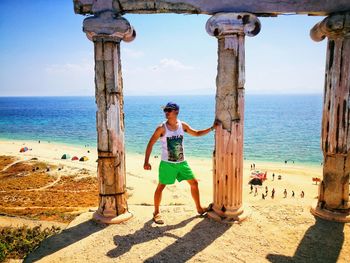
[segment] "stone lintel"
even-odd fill
[[[279,14],[291,13],[315,15],[327,15],[338,12],[350,10],[350,1],[346,0],[328,1],[330,0],[305,0],[291,1],[269,0],[241,0],[219,1],[197,0],[97,0],[73,0],[75,13],[85,15],[94,13],[104,9],[108,6],[113,9],[114,12],[123,14],[128,13],[176,13],[199,14],[214,14],[220,12],[245,12],[254,13],[260,16],[275,16]]]

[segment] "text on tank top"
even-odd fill
[[[184,150],[184,132],[181,121],[177,120],[178,125],[178,129],[174,131],[168,129],[167,124],[166,126],[166,121],[162,122],[165,128],[165,132],[164,136],[161,137],[162,149],[162,159],[163,161],[172,162],[176,163],[185,161]]]

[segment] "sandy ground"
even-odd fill
[[[250,194],[248,183],[251,174],[250,165],[253,161],[244,161],[244,184],[245,190],[243,194],[250,203],[257,203],[268,202],[269,197],[265,200],[261,200],[261,194],[265,192],[265,188],[267,185],[270,196],[272,188],[275,188],[275,199],[270,201],[276,203],[283,201],[285,203],[297,204],[301,201],[303,202],[312,201],[317,194],[317,187],[312,181],[312,177],[322,177],[322,166],[306,166],[295,164],[274,163],[258,162],[254,161],[256,169],[264,172],[267,171],[267,180],[262,187],[258,187],[258,195]],[[35,158],[63,168],[60,172],[61,176],[69,175],[74,171],[78,172],[84,169],[90,170],[92,174],[96,174],[97,166],[97,154],[96,149],[89,147],[79,147],[50,143],[41,141],[40,145],[37,141],[0,141],[0,155],[16,156],[20,160],[28,160]],[[152,171],[147,171],[143,169],[144,156],[136,154],[126,154],[126,161],[127,176],[126,180],[130,195],[129,204],[146,204],[153,205],[153,193],[157,184],[157,179],[158,167],[160,159],[153,155],[150,160],[152,167]],[[212,202],[212,163],[211,159],[198,158],[191,158],[191,156],[187,156],[188,161],[198,180],[201,194],[201,198],[203,205],[208,204]],[[164,190],[162,205],[186,204],[192,204],[189,187],[186,182],[178,183],[178,181],[175,185],[169,186]],[[86,156],[90,159],[85,162],[66,160],[62,160],[61,157],[64,153],[79,157]],[[26,146],[31,150],[20,154],[19,148]],[[284,199],[282,194],[285,188],[288,193],[288,198]],[[301,191],[305,191],[305,198],[301,200],[299,198]],[[292,189],[295,193],[295,199],[290,198]],[[272,182],[272,173],[275,173],[275,180]],[[277,175],[282,175],[282,180],[277,179]]]
[[[67,224],[56,222],[45,221],[39,220],[30,220],[25,218],[8,216],[0,216],[0,227],[21,227],[26,226],[32,228],[38,226],[40,226],[44,228],[51,228],[52,226],[59,227],[64,230],[67,226]]]
[[[209,219],[196,216],[192,208],[184,206],[163,207],[163,215],[168,224],[161,226],[153,224],[149,216],[152,211],[152,207],[130,206],[134,214],[134,218],[122,224],[106,226],[97,224],[90,220],[93,213],[86,213],[77,218],[65,231],[44,241],[40,248],[29,256],[25,262],[154,262],[348,262],[350,242],[350,226],[321,220],[315,220],[305,208],[288,205],[284,206],[271,204],[263,207],[254,207],[251,217],[241,224],[225,225]]]
[[[305,166],[294,164],[254,162],[258,170],[267,171],[268,179],[263,186],[257,188],[258,195],[251,193],[248,183],[250,176],[250,164],[254,161],[245,161],[243,195],[245,210],[250,213],[249,218],[241,224],[227,225],[218,223],[207,218],[197,216],[187,183],[183,182],[167,187],[164,191],[161,210],[166,223],[162,226],[154,225],[151,220],[153,208],[153,193],[157,184],[157,169],[160,160],[153,155],[151,159],[152,171],[143,171],[143,155],[127,154],[126,158],[128,198],[129,209],[134,215],[133,219],[119,225],[102,226],[91,221],[91,212],[84,213],[73,221],[64,232],[46,240],[39,249],[30,255],[26,262],[32,262],[40,259],[40,262],[113,262],[117,260],[121,262],[217,262],[221,261],[230,262],[347,262],[350,257],[350,225],[329,222],[314,218],[309,211],[310,207],[317,199],[317,186],[312,181],[312,177],[322,177],[322,166]],[[96,176],[96,149],[89,147],[75,147],[45,142],[29,141],[0,141],[0,155],[16,156],[21,160],[27,160],[35,157],[42,161],[62,167],[62,174],[86,169]],[[202,204],[206,205],[212,202],[212,189],[211,160],[187,157],[189,162],[199,182]],[[89,157],[89,161],[83,162],[59,159],[65,153],[80,157],[84,155]],[[19,149],[26,146],[32,150],[19,154]],[[269,195],[263,200],[261,196],[267,186]],[[274,187],[276,197],[271,199],[271,191]],[[287,199],[282,195],[285,188],[288,192]],[[301,190],[305,192],[305,198],[300,197]],[[278,175],[282,175],[282,180],[277,180]],[[295,193],[295,197],[291,197],[292,189]],[[272,172],[276,176],[272,182]]]

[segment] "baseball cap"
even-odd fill
[[[178,112],[179,108],[179,105],[173,102],[169,102],[164,106],[161,107],[164,109],[170,109],[177,110]]]

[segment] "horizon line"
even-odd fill
[[[323,93],[249,93],[244,95],[247,96],[296,96],[306,96],[319,95],[323,95]],[[4,95],[0,95],[0,98],[16,98],[14,97],[20,98],[29,97],[39,97],[37,98],[44,97],[96,97],[93,95]],[[184,95],[178,94],[173,95],[167,94],[158,94],[146,95],[142,94],[138,95],[125,95],[124,93],[124,97],[152,97],[167,96],[167,97],[171,96],[175,97],[182,96],[216,96],[216,94],[182,94]]]

